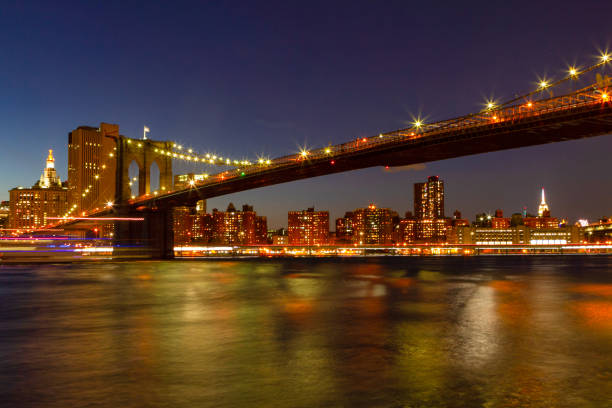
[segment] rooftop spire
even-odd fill
[[[37,186],[41,188],[61,187],[61,181],[54,167],[54,160],[53,153],[52,149],[49,149],[49,153],[46,162],[46,168],[44,169]]]
[[[47,158],[47,168],[54,168],[54,160],[53,153],[52,149],[49,149],[49,154]]]
[[[538,215],[539,217],[543,217],[545,214],[549,214],[549,208],[545,200],[545,192],[543,187],[542,189],[542,193],[541,202],[538,209]],[[550,215],[545,215],[548,216]]]

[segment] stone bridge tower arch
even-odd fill
[[[139,182],[139,195],[151,194],[151,166],[155,162],[159,170],[159,178],[160,194],[166,190],[170,190],[173,184],[172,163],[172,157],[162,153],[172,150],[173,143],[168,141],[157,141],[148,139],[142,140],[128,138],[124,136],[120,136],[117,142],[117,149],[118,153],[117,162],[117,191],[116,203],[123,203],[131,197],[131,193],[129,171],[129,166],[133,161],[137,163],[139,170],[138,180]]]

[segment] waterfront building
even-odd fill
[[[175,246],[181,246],[189,244],[192,242],[194,223],[194,215],[191,207],[181,206],[179,207],[174,207],[173,212],[173,220],[174,242]]]
[[[49,150],[46,165],[39,180],[30,188],[17,187],[10,190],[9,211],[9,227],[15,229],[26,229],[43,227],[49,223],[48,217],[61,217],[68,211],[68,189],[61,181],[56,171],[52,150]]]
[[[429,176],[426,183],[414,183],[414,211],[416,222],[415,239],[419,241],[430,242],[437,242],[446,240],[446,233],[448,222],[444,215],[444,182],[437,176]]]
[[[414,183],[414,214],[417,219],[431,219],[444,218],[444,182],[437,176],[429,176],[426,183]]]
[[[408,217],[401,220],[396,228],[397,234],[394,240],[396,243],[405,244],[409,244],[415,242],[416,238],[417,220]]]
[[[445,240],[448,227],[450,226],[451,221],[444,218],[429,218],[425,219],[416,219],[416,239],[425,242],[440,242]]]
[[[248,205],[243,205],[242,211],[237,210],[231,202],[226,211],[222,212],[214,208],[212,214],[213,220],[212,241],[219,244],[236,245],[248,245],[263,244],[267,243],[267,220],[263,217],[258,217],[252,207]]]
[[[532,228],[525,226],[520,226],[505,228],[477,227],[475,226],[468,227],[462,226],[460,227],[455,227],[452,235],[453,239],[448,241],[451,243],[470,245],[490,245],[494,246],[515,245],[561,245],[580,242],[580,235],[578,227],[573,226],[561,228]]]
[[[213,218],[212,214],[201,212],[196,209],[196,213],[193,215],[192,230],[192,242],[200,244],[207,244],[212,240],[213,236]]]
[[[465,226],[469,226],[470,222],[466,219],[463,219],[460,210],[455,210],[453,217],[448,224],[445,232],[446,236],[446,240],[449,242],[456,242],[457,240],[456,234],[458,230],[457,226],[458,227]]]
[[[353,230],[353,212],[346,212],[344,217],[336,219],[335,243],[342,244],[350,243],[352,240],[354,231]]]
[[[398,214],[387,208],[377,208],[373,203],[366,208],[362,208],[354,210],[352,220],[353,233],[352,242],[359,245],[388,245],[392,244],[393,223],[393,219]]]
[[[589,223],[585,220],[580,220],[577,224],[580,230],[582,239],[586,241],[591,243],[595,243],[612,242],[612,219],[607,217],[603,217],[594,223]]]
[[[554,228],[547,228],[529,229],[529,243],[532,245],[560,245],[572,243],[580,243],[580,233],[579,228],[575,226],[563,227],[558,226]]]
[[[108,202],[114,200],[115,195],[116,145],[116,140],[119,136],[119,126],[115,124],[101,123],[99,128],[81,126],[69,133],[68,138],[68,189],[70,210],[72,215],[102,207]]]
[[[468,220],[462,218],[462,214],[459,210],[455,210],[453,214],[453,217],[451,221],[451,225],[452,227],[457,226],[469,226],[470,224]]]
[[[274,235],[272,238],[272,245],[278,246],[289,245],[289,240],[287,235]]]
[[[7,199],[7,201],[0,201],[0,236],[7,235],[8,231],[7,232],[8,226],[8,222],[10,210],[10,203]]]
[[[266,216],[259,216],[255,215],[255,231],[254,244],[268,244],[272,241],[268,238],[267,231],[268,231],[267,218]]]
[[[491,224],[491,228],[498,229],[506,229],[510,227],[511,223],[511,222],[510,218],[503,217],[503,211],[499,209],[495,211],[495,216],[491,218],[490,222]]]
[[[300,211],[290,211],[288,214],[288,239],[289,245],[301,246],[327,245],[329,238],[329,211],[315,211],[312,206],[306,210]]]
[[[527,217],[523,219],[523,221],[525,226],[536,229],[545,228],[559,228],[559,220],[554,217]]]
[[[499,228],[470,226],[455,227],[455,231],[452,235],[455,239],[450,243],[462,244],[485,245],[515,245],[528,243],[528,228],[523,226],[510,228]]]

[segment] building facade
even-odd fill
[[[445,217],[444,202],[444,182],[437,176],[429,176],[426,183],[414,183],[414,214],[416,221],[415,228],[415,240],[425,242],[440,242],[445,240],[448,223]]]
[[[300,211],[290,211],[288,214],[288,239],[289,245],[304,246],[326,245],[329,241],[329,211],[315,211],[313,207],[306,210]]]
[[[72,215],[79,214],[83,212],[102,207],[108,202],[113,202],[115,198],[116,180],[116,140],[119,136],[119,126],[114,124],[101,123],[99,128],[81,126],[69,133],[68,138],[68,178],[69,200]]]
[[[483,245],[499,246],[510,245],[561,245],[580,242],[580,237],[579,228],[574,226],[559,228],[538,229],[525,226],[519,226],[506,228],[476,227],[461,226],[454,228],[453,239],[451,243],[482,246]]]
[[[190,207],[181,206],[173,208],[173,221],[174,243],[177,246],[189,245],[193,240],[194,221],[195,215]]]
[[[360,245],[392,245],[393,223],[393,219],[398,214],[387,208],[379,208],[372,204],[365,208],[357,209],[353,211],[352,222],[353,232],[352,243]]]
[[[437,176],[429,176],[426,183],[414,183],[414,214],[417,219],[429,219],[444,218],[444,182]]]
[[[213,208],[212,219],[212,242],[219,244],[234,245],[246,245],[267,244],[267,222],[266,217],[257,216],[252,206],[244,205],[242,211],[237,210],[231,202],[224,213]]]
[[[338,218],[335,223],[336,228],[335,233],[335,242],[338,244],[346,244],[352,242],[354,232],[353,229],[353,212],[346,212],[344,217]]]

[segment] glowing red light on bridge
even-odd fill
[[[330,163],[331,165],[335,165],[335,161],[333,159]]]

